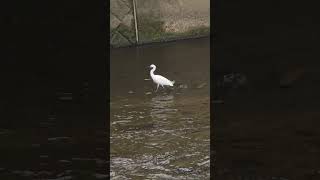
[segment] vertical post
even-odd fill
[[[133,10],[135,23],[135,27],[136,39],[137,45],[139,43],[139,39],[138,28],[137,16],[136,9],[136,0],[133,0]]]

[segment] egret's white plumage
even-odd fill
[[[153,82],[157,84],[157,88],[156,90],[157,92],[158,88],[160,84],[164,89],[164,86],[173,86],[175,82],[176,81],[171,81],[164,77],[160,75],[155,75],[154,72],[156,70],[156,66],[153,64],[149,66],[151,67],[149,68],[153,68],[150,71],[150,75],[153,81]]]

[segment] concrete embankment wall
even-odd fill
[[[111,47],[121,47],[156,42],[175,40],[179,39],[194,38],[206,36],[209,36],[210,32],[210,0],[110,0],[110,43]]]

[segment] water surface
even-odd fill
[[[210,101],[209,83],[210,79],[209,38],[198,39],[128,48],[111,49],[111,98],[110,102],[111,146],[111,179],[209,179],[210,115]],[[176,82],[174,88],[159,89],[155,92],[156,85],[149,79],[150,64],[155,64],[157,68],[154,74],[160,74]]]

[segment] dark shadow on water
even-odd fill
[[[102,11],[94,9],[94,13],[89,13],[92,6],[78,2],[76,9],[73,2],[46,2],[28,3],[22,2],[18,5],[14,2],[7,1],[2,11],[5,16],[0,25],[5,32],[1,38],[3,43],[0,66],[0,79],[1,83],[0,96],[0,179],[6,180],[17,179],[21,180],[28,179],[54,179],[58,178],[65,179],[93,179],[97,176],[107,178],[106,172],[108,156],[107,139],[108,135],[106,109],[106,82],[107,39],[107,30],[101,35],[101,22],[109,22],[102,19],[100,12],[105,12],[104,4],[100,5]],[[82,10],[84,6],[86,11]]]
[[[319,46],[319,24],[311,22],[315,9],[305,4],[291,4],[292,9],[284,12],[285,3],[274,3],[269,1],[250,3],[250,9],[245,2],[230,2],[224,1],[217,5],[216,32],[214,57],[215,61],[213,68],[214,84],[214,99],[224,103],[213,103],[214,115],[214,146],[213,150],[216,154],[215,175],[215,180],[236,179],[319,179],[319,158],[320,146],[317,142],[320,136],[318,132],[320,99],[319,92]],[[223,83],[224,75],[239,73],[246,77],[247,81],[243,84],[236,79]]]

